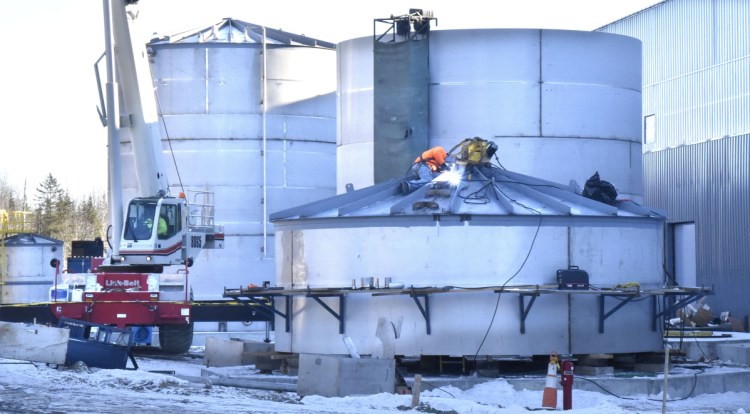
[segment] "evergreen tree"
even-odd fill
[[[56,178],[54,178],[50,172],[47,177],[37,188],[37,193],[35,199],[37,206],[35,210],[36,218],[36,233],[44,235],[51,235],[54,231],[54,221],[56,218],[56,207],[63,191],[60,186]]]

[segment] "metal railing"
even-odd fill
[[[188,190],[188,218],[187,222],[189,228],[207,228],[214,227],[214,192],[195,190]]]

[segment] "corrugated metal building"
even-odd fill
[[[679,284],[713,286],[716,295],[707,299],[714,313],[729,310],[736,318],[750,314],[750,2],[743,0],[668,0],[603,27],[599,31],[626,35],[641,39],[643,43],[643,161],[646,204],[668,211],[667,266]]]

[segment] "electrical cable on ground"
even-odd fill
[[[638,398],[626,397],[616,394],[595,381],[581,376],[577,376],[576,379],[580,379],[588,382],[593,384],[605,392],[619,399],[628,400],[639,400]],[[673,402],[685,400],[691,397],[695,390],[697,386],[697,380],[698,372],[694,376],[693,386],[687,396],[681,398],[673,399],[668,399],[667,402]],[[654,399],[648,398],[647,401],[655,401],[662,402],[662,399]]]
[[[504,282],[497,293],[497,299],[491,320],[481,342],[476,351],[473,359],[474,361],[474,370],[473,374],[478,374],[476,361],[480,351],[487,338],[496,317],[502,293],[506,285],[520,273],[525,266],[531,254],[541,227],[542,221],[542,217],[541,213],[537,212],[539,215],[539,221],[535,233],[528,251],[523,261],[517,271],[509,278]]]
[[[449,395],[454,398],[457,398],[453,394],[440,387],[434,385],[428,382],[423,379],[421,384],[425,384],[429,386],[433,389],[441,391]]]

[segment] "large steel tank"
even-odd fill
[[[649,352],[659,350],[662,333],[655,328],[654,300],[664,282],[662,249],[664,214],[628,201],[608,205],[580,196],[569,186],[495,168],[488,172],[466,174],[461,182],[452,186],[438,179],[411,194],[401,194],[398,179],[271,215],[276,227],[277,285],[290,293],[286,300],[277,300],[277,310],[289,318],[290,329],[282,317],[276,316],[276,349],[284,352],[346,354],[341,334],[349,335],[359,352],[370,355],[380,346],[374,335],[382,317],[398,330],[395,341],[396,355],[545,355],[551,352],[575,354]],[[557,271],[575,266],[589,273],[591,288],[577,291],[560,291],[557,284]],[[611,288],[634,282],[640,286],[637,296]],[[377,290],[360,284],[362,277],[376,279]],[[406,289],[384,289],[385,277]],[[339,324],[331,315],[332,309],[344,320]]]
[[[161,124],[163,155],[173,196],[186,188],[214,191],[215,222],[224,226],[226,240],[224,250],[204,250],[196,259],[189,275],[194,299],[214,299],[222,297],[224,287],[259,284],[274,277],[273,227],[266,218],[268,213],[335,194],[335,120],[336,58],[334,44],[233,19],[225,19],[209,27],[153,40],[148,44]],[[130,142],[122,142],[124,201],[135,195],[137,189]]]
[[[581,185],[598,169],[602,178],[614,183],[620,193],[639,202],[643,197],[641,147],[641,42],[634,38],[606,33],[554,30],[510,29],[432,31],[429,36],[429,146],[441,145],[447,148],[464,138],[477,136],[495,141],[499,146],[499,159],[508,169],[559,182],[575,180]],[[338,45],[340,103],[339,107],[340,133],[338,139],[338,193],[342,192],[348,182],[358,189],[373,184],[373,170],[362,167],[373,164],[373,37],[364,37],[343,42]]]
[[[63,246],[62,241],[35,234],[25,233],[7,237],[4,241],[4,257],[2,262],[6,267],[2,269],[4,276],[4,285],[0,286],[2,290],[2,297],[0,303],[19,303],[44,302],[49,300],[49,290],[54,284],[56,269],[50,266],[51,260],[56,259],[62,264]]]

